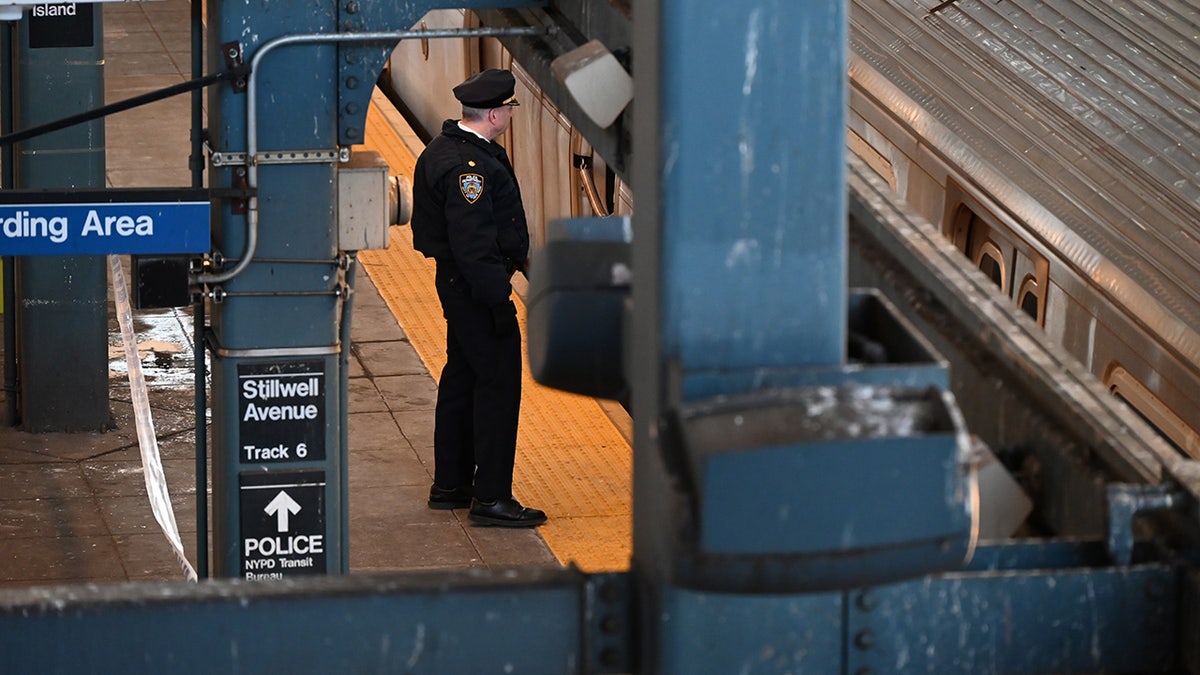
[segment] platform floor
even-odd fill
[[[489,566],[535,565],[558,566],[587,554],[553,551],[541,531],[475,527],[466,520],[466,511],[430,511],[425,504],[432,468],[433,407],[437,387],[428,367],[376,286],[381,270],[365,263],[366,274],[359,274],[352,330],[349,421],[350,573]],[[108,433],[34,434],[0,425],[0,586],[17,587],[64,583],[181,580],[183,576],[149,507],[115,318],[110,320],[110,394],[116,429]],[[186,554],[194,565],[197,551],[194,408],[190,310],[155,310],[135,312],[162,460]],[[152,3],[102,3],[106,54],[106,101],[113,102],[189,79],[188,26],[190,8],[187,0],[160,0]],[[188,155],[189,96],[184,95],[109,117],[106,128],[108,183],[111,187],[189,186]],[[590,512],[558,513],[540,501],[553,485],[534,484],[543,472],[530,464],[515,490],[532,506],[544,507],[565,526],[571,517],[576,524],[558,530],[560,544],[593,537],[578,524],[598,515]],[[623,502],[600,515],[614,519],[622,529],[616,547],[580,565],[589,570],[622,569],[628,560],[629,484],[609,485]],[[556,447],[559,457],[571,447]],[[564,494],[578,495],[569,484]]]

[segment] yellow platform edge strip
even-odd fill
[[[550,519],[537,530],[561,564],[573,563],[587,573],[628,570],[632,546],[631,495],[632,462],[630,445],[597,400],[544,387],[532,380],[526,350],[523,342],[523,390],[513,494],[523,503],[546,511]],[[433,285],[434,265],[412,248],[410,227],[392,226],[387,249],[360,252],[360,261],[430,373],[437,379],[445,362],[445,324]],[[379,152],[389,164],[392,174],[412,177],[415,155],[421,146],[402,118],[377,90],[369,110],[364,147]],[[524,341],[525,308],[519,297],[515,298]]]

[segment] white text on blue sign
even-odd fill
[[[0,255],[66,255],[143,253],[150,254],[197,253],[209,250],[209,216],[210,206],[208,202],[158,202],[152,203],[48,204],[0,205]]]

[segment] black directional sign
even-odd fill
[[[325,456],[325,431],[326,389],[323,362],[316,360],[272,363],[244,363],[238,365],[239,435],[239,463],[244,464],[266,464],[282,462],[323,460]]]
[[[49,48],[90,47],[94,46],[94,20],[93,5],[88,3],[35,4],[29,11],[29,48]]]
[[[279,579],[302,575],[325,574],[327,543],[325,497],[325,471],[275,472],[244,472],[239,475],[239,500],[241,524],[240,555],[242,578],[253,580]]]

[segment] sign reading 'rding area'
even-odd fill
[[[48,204],[44,203],[0,204],[0,255],[23,256],[49,255],[166,254],[203,252],[210,249],[209,202],[164,202],[160,203],[76,203]]]

